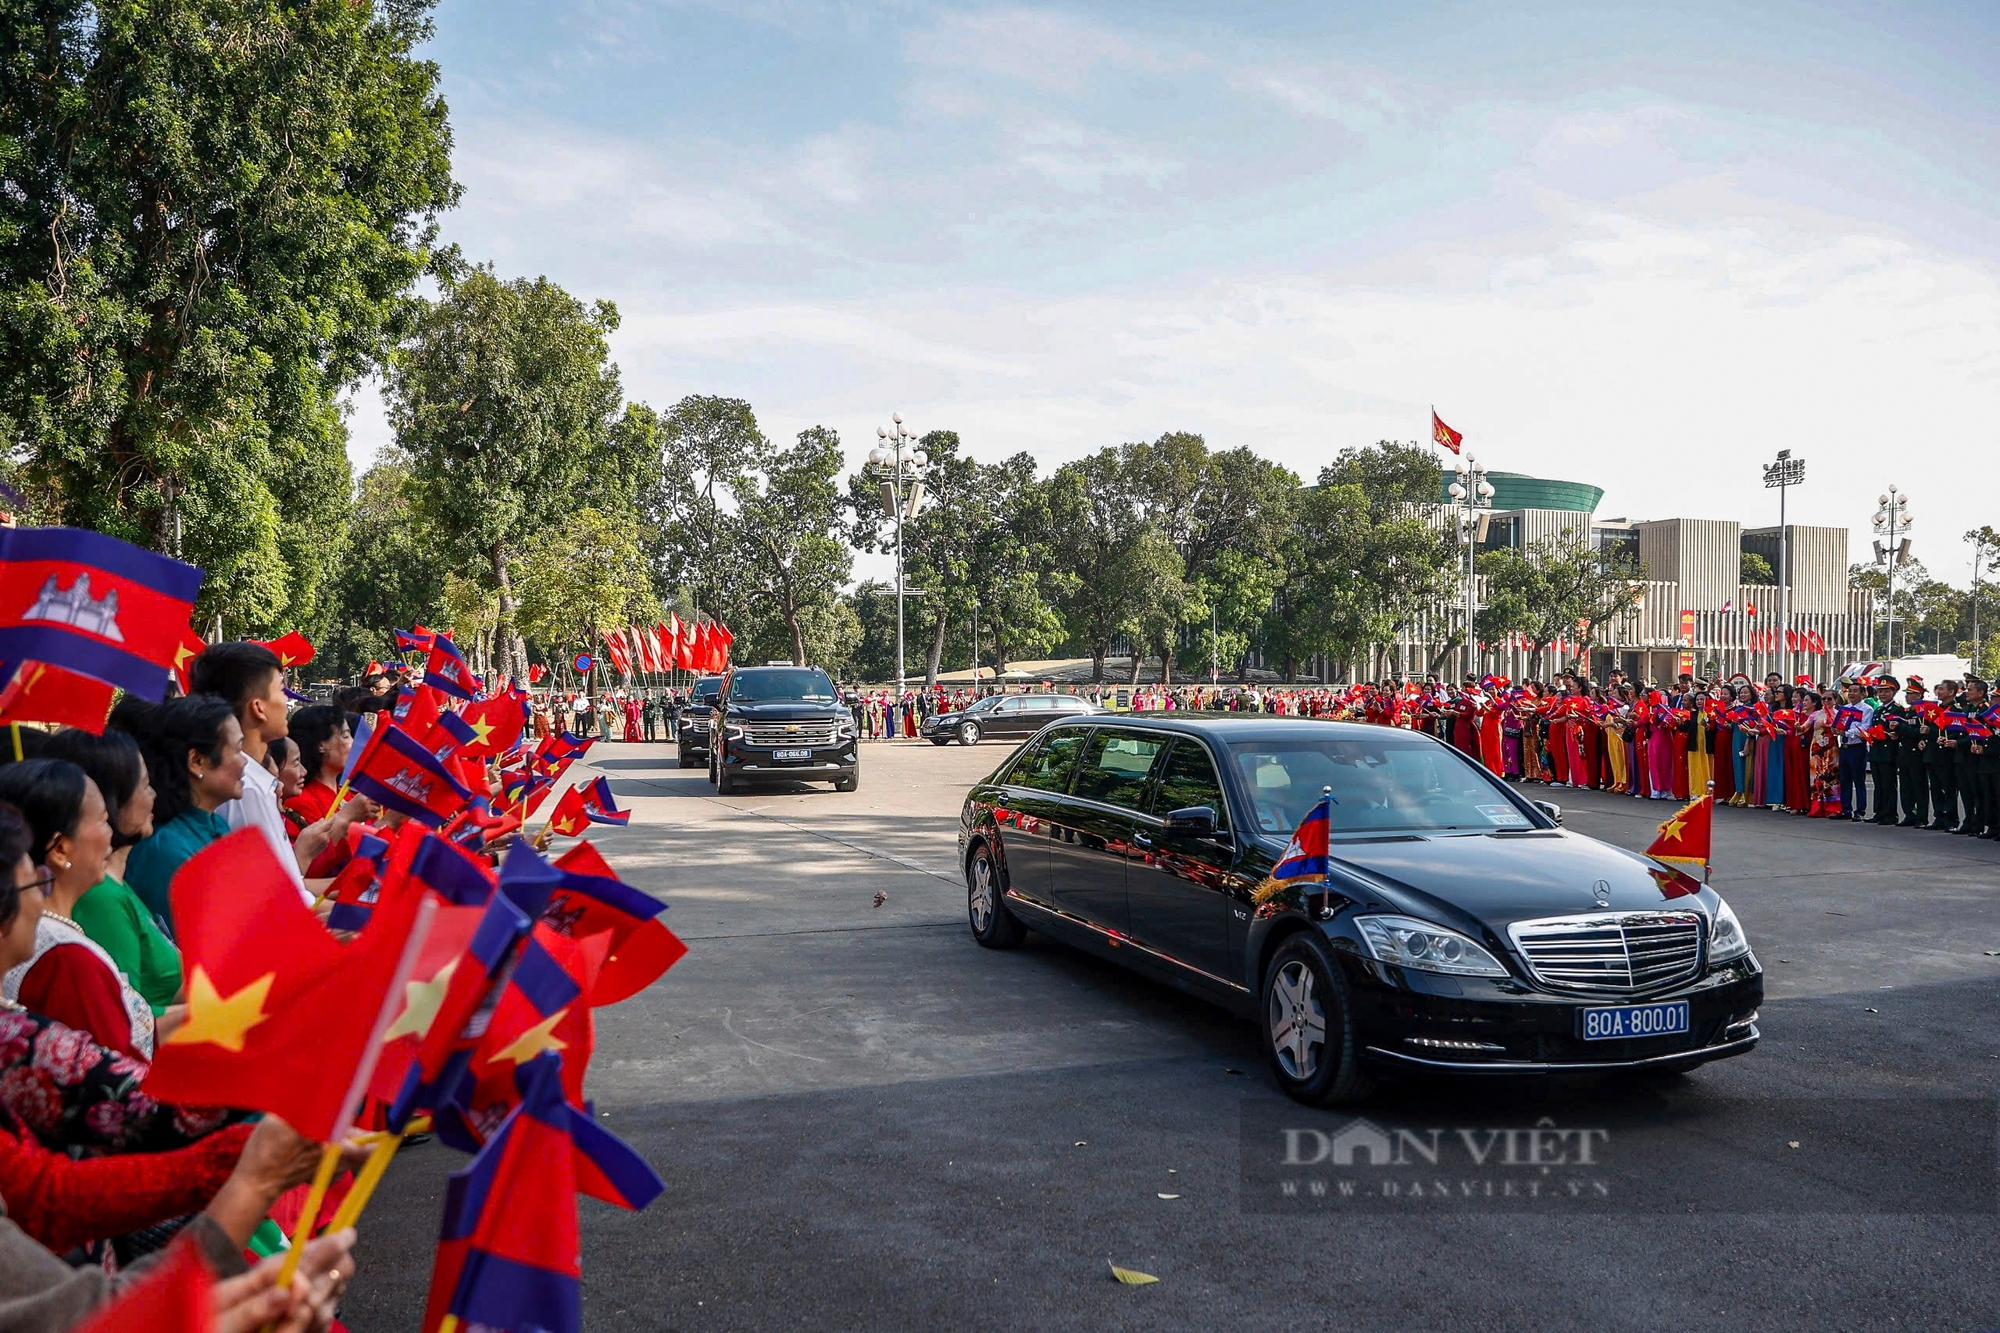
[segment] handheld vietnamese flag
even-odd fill
[[[518,1101],[517,1076],[524,1065],[546,1051],[561,1052],[560,1078],[566,1100],[582,1104],[584,1079],[595,1043],[590,998],[610,943],[606,933],[576,940],[556,933],[545,924],[537,924],[502,991],[486,1029],[473,1050],[464,1077],[447,1102],[434,1111],[434,1123],[443,1143],[466,1152],[476,1152]]]
[[[687,954],[687,946],[657,918],[667,905],[621,882],[590,841],[580,841],[554,862],[562,877],[548,898],[541,920],[557,933],[579,938],[598,933],[610,934],[610,951],[590,1000],[595,1008],[615,1004],[645,988]]]
[[[96,1309],[86,1321],[68,1325],[69,1333],[132,1333],[133,1329],[151,1333],[210,1333],[213,1323],[212,1287],[215,1280],[193,1238],[182,1236],[171,1246],[166,1257],[141,1279],[128,1286],[116,1298]]]
[[[209,645],[189,626],[182,630],[179,642],[175,648],[170,668],[183,695],[191,693],[191,664]]]
[[[1305,815],[1280,859],[1253,894],[1253,900],[1260,904],[1275,898],[1293,884],[1326,883],[1329,869],[1328,839],[1332,805],[1337,803],[1328,788]]]
[[[0,691],[0,724],[38,722],[77,727],[93,734],[102,734],[116,692],[112,685],[56,666],[38,662],[22,662],[16,670],[0,663],[0,676],[8,676],[7,684]]]
[[[1645,855],[1670,864],[1693,864],[1708,868],[1711,848],[1712,795],[1704,793],[1677,811],[1660,825],[1655,839],[1645,850]]]
[[[201,570],[94,531],[59,528],[0,528],[0,660],[45,662],[121,688],[148,701],[159,701],[204,576]]]
[[[1433,407],[1431,411],[1432,423],[1432,437],[1434,443],[1449,450],[1455,454],[1460,453],[1463,437],[1461,432],[1454,430],[1442,421]]]
[[[288,668],[309,664],[316,655],[314,646],[296,629],[270,641],[250,640],[269,649],[279,657],[282,666]]]
[[[369,1080],[384,1032],[435,915],[435,902],[420,895],[402,895],[378,911],[360,938],[345,944],[335,940],[303,903],[262,832],[248,827],[223,837],[191,857],[175,875],[169,894],[187,979],[188,1017],[157,1049],[147,1080],[148,1094],[165,1101],[257,1110],[280,1116],[308,1139],[331,1142],[345,1132]]]

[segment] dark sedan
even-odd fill
[[[1555,808],[1530,801],[1447,745],[1402,729],[1277,718],[1176,714],[1084,718],[1053,723],[969,792],[959,838],[975,939],[991,948],[1013,947],[1031,927],[1228,1007],[1257,1022],[1279,1084],[1302,1102],[1358,1100],[1386,1070],[1486,1074],[1681,1070],[1752,1049],[1763,974],[1732,911],[1714,891],[1653,860],[1562,829]],[[1261,888],[1304,815],[1331,788],[1328,881]]]
[[[935,714],[923,724],[922,735],[939,746],[955,741],[962,745],[973,745],[988,737],[1015,740],[1029,736],[1054,719],[1101,713],[1102,708],[1077,695],[1042,692],[986,696],[965,708]]]

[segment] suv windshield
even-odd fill
[[[1231,743],[1229,755],[1251,797],[1257,828],[1281,836],[1292,833],[1327,786],[1333,793],[1329,832],[1527,829],[1534,822],[1479,769],[1456,752],[1438,744],[1386,736],[1351,739],[1273,739]]]
[[[719,677],[699,680],[692,686],[690,693],[690,701],[705,706],[713,705],[719,697],[721,681]]]
[[[791,668],[738,672],[731,684],[731,699],[735,702],[804,701],[832,703],[836,698],[831,680],[823,671],[811,668]]]

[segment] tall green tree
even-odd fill
[[[435,248],[436,215],[459,198],[449,167],[450,134],[435,65],[412,54],[431,35],[427,0],[372,4],[340,0],[50,0],[0,5],[0,432],[20,449],[38,517],[102,530],[194,561],[207,569],[199,615],[222,614],[231,633],[310,623],[345,520],[350,485],[337,394],[383,359],[413,317],[412,282],[450,264]]]
[[[1104,661],[1115,638],[1141,638],[1151,626],[1146,619],[1158,589],[1176,587],[1183,576],[1180,561],[1170,540],[1146,515],[1123,452],[1108,448],[1059,468],[1051,477],[1048,496],[1051,565],[1063,578],[1059,609],[1070,636],[1093,657],[1093,680],[1103,680]]]
[[[610,442],[621,398],[617,368],[610,362],[607,335],[618,327],[617,309],[606,300],[587,305],[545,278],[504,281],[482,266],[449,283],[436,303],[427,308],[394,363],[386,395],[399,446],[409,462],[413,503],[440,543],[460,562],[487,570],[499,600],[496,632],[503,670],[525,677],[525,646],[518,634],[511,562],[558,525],[612,454]]]
[[[325,595],[317,628],[315,674],[354,680],[368,660],[388,660],[396,655],[391,629],[420,623],[439,624],[445,622],[445,584],[450,562],[413,515],[408,465],[391,449],[360,478],[347,538]]]
[[[838,483],[842,459],[837,432],[816,426],[800,433],[793,447],[757,460],[757,472],[739,477],[730,484],[737,511],[724,528],[725,542],[740,551],[743,581],[732,600],[747,624],[760,620],[782,626],[791,661],[803,666],[820,654],[851,650],[859,635],[859,624],[835,610],[853,562],[850,550],[840,538],[841,500]]]
[[[733,496],[773,447],[759,427],[750,404],[740,399],[690,394],[659,419],[656,436],[660,448],[654,481],[644,492],[644,504],[653,538],[650,548],[663,587],[676,599],[685,598],[690,610],[711,611],[720,606],[740,580],[740,552],[730,543]]]
[[[1055,537],[1048,484],[1037,479],[1035,459],[1024,451],[980,470],[981,524],[974,534],[969,575],[982,644],[991,644],[991,656],[981,653],[982,664],[1004,673],[1012,659],[1041,653],[1061,642],[1065,632],[1056,604],[1074,589],[1073,576],[1055,566]]]
[[[659,603],[649,576],[637,518],[631,509],[605,511],[588,506],[572,511],[525,548],[517,563],[519,593],[518,616],[520,629],[552,657],[581,647],[598,656],[599,630],[653,622],[659,617]]]
[[[1477,568],[1486,579],[1487,603],[1476,618],[1478,632],[1490,641],[1520,635],[1530,644],[1530,673],[1541,674],[1544,650],[1559,640],[1576,643],[1578,658],[1585,661],[1603,626],[1635,610],[1643,590],[1638,569],[1629,563],[1609,561],[1567,532],[1561,536],[1532,543],[1525,551],[1493,551],[1480,556]]]

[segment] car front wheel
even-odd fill
[[[967,860],[968,919],[976,941],[984,947],[996,949],[1009,949],[1019,946],[1026,934],[1026,929],[1007,907],[1004,896],[1004,885],[988,844],[981,841]]]
[[[1271,959],[1262,984],[1261,1026],[1265,1048],[1280,1087],[1292,1098],[1310,1105],[1335,1105],[1363,1100],[1374,1091],[1375,1080],[1359,1067],[1350,1000],[1344,977],[1320,934],[1308,929],[1285,939]]]
[[[958,742],[964,746],[972,746],[977,744],[981,737],[981,729],[976,722],[967,721],[960,724],[958,731]]]

